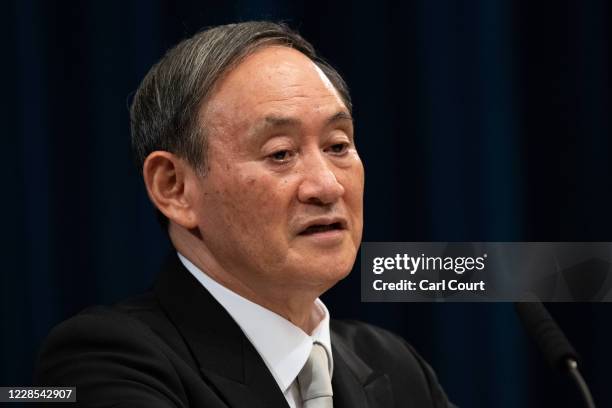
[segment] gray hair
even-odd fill
[[[137,168],[142,172],[145,159],[153,151],[162,150],[171,152],[184,159],[202,174],[206,174],[207,132],[206,125],[198,123],[198,112],[209,96],[218,80],[248,55],[260,48],[269,45],[281,45],[293,48],[301,52],[313,61],[326,75],[335,87],[350,112],[352,107],[347,85],[337,71],[317,55],[313,47],[296,32],[283,24],[260,21],[224,25],[205,30],[183,41],[167,52],[163,58],[152,67],[143,80],[134,97],[130,110],[132,143],[132,148]]]

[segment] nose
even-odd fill
[[[298,190],[298,199],[304,203],[322,205],[334,204],[338,199],[344,195],[345,189],[343,185],[339,182],[334,171],[333,165],[328,162],[321,151],[310,155],[309,159],[304,161],[303,166],[304,176]]]

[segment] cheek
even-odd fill
[[[344,175],[344,180],[343,184],[345,187],[346,192],[345,197],[350,209],[356,213],[361,214],[363,205],[364,181],[364,174],[363,167],[359,164],[348,170]]]
[[[345,198],[347,206],[353,218],[353,241],[357,247],[361,241],[363,222],[363,204],[364,182],[364,174],[363,167],[359,165],[347,172],[344,186],[346,190]]]
[[[286,188],[288,183],[265,174],[258,174],[253,171],[244,170],[239,171],[232,170],[232,176],[224,178],[218,187],[218,197],[224,222],[232,229],[242,236],[253,236],[262,237],[268,231],[283,228],[286,224],[287,217]],[[273,237],[265,237],[269,239]]]

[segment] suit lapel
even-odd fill
[[[388,377],[384,374],[373,371],[366,363],[361,360],[339,336],[332,332],[331,336],[334,365],[334,370],[332,380],[332,385],[334,392],[334,408],[372,408],[393,407],[394,403],[391,385]]]
[[[184,267],[174,253],[166,262],[155,286],[155,292],[162,307],[185,340],[205,379],[217,392],[220,398],[230,407],[253,407],[257,408],[272,407],[288,407],[283,395],[272,375],[259,355],[240,328],[226,311],[194,277]]]

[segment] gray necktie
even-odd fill
[[[318,343],[314,343],[308,359],[304,366],[298,375],[298,382],[303,404],[303,408],[333,408],[333,394],[327,353],[323,346]]]

